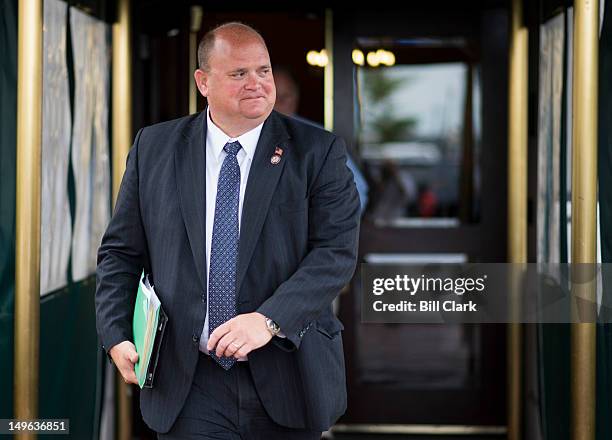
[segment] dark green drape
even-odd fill
[[[41,299],[40,368],[39,407],[39,418],[70,418],[70,439],[91,439],[97,434],[102,390],[102,366],[105,358],[99,350],[95,326],[94,305],[95,278],[91,277],[84,281],[70,284],[65,288],[47,295]]]
[[[17,0],[3,0],[0,4],[0,61],[0,391],[0,418],[10,418],[13,413],[13,391],[14,287],[15,264],[14,260],[15,242],[15,214],[16,124],[17,102],[16,98],[17,84]]]

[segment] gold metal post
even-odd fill
[[[20,420],[29,420],[37,418],[38,412],[40,305],[40,242],[41,176],[42,110],[42,33],[43,29],[42,4],[41,0],[20,0],[18,8],[18,73],[17,96],[17,157],[16,200],[16,236],[15,309],[14,378],[14,417]],[[15,437],[22,439],[36,439],[36,434],[22,433]]]
[[[573,120],[572,157],[572,238],[571,259],[573,264],[588,263],[596,263],[596,226],[597,145],[598,55],[599,9],[597,0],[576,0],[574,4]],[[596,327],[594,323],[576,323],[571,326],[571,393],[572,399],[571,434],[573,440],[595,440],[596,364]],[[591,288],[581,292],[581,298],[586,293],[590,298],[583,298],[595,303],[595,289]]]
[[[328,58],[328,62],[324,69],[324,128],[332,132],[334,127],[333,112],[333,89],[334,85],[333,54],[333,13],[331,9],[326,9],[325,14],[325,48]]]
[[[509,71],[508,172],[508,240],[509,263],[527,263],[527,108],[528,66],[528,30],[523,24],[522,0],[512,0]],[[507,394],[508,404],[508,440],[520,440],[522,436],[521,429],[521,417],[522,349],[521,345],[522,325],[517,323],[509,323],[507,338],[508,344],[507,352],[508,372]]]
[[[113,26],[112,71],[112,130],[113,172],[113,204],[118,194],[120,184],[125,168],[125,163],[132,140],[132,105],[131,98],[132,90],[131,77],[132,73],[131,64],[131,27],[130,0],[118,0],[117,4],[118,20]]]
[[[201,6],[191,6],[190,15],[189,55],[189,113],[192,114],[197,112],[197,102],[198,92],[193,75],[195,70],[198,68],[197,63],[197,35],[201,27],[203,10]]]
[[[115,203],[119,190],[122,177],[125,170],[125,163],[132,140],[132,106],[131,97],[132,93],[131,72],[131,23],[130,0],[117,0],[117,22],[113,24],[112,77],[113,90],[112,99],[112,119],[113,183],[113,204]],[[127,440],[131,438],[132,422],[131,400],[132,395],[130,386],[126,384],[117,371],[118,419],[118,439]]]

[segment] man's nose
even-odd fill
[[[256,89],[259,87],[260,83],[259,79],[256,73],[254,71],[253,73],[249,73],[246,80],[245,87],[249,89]]]

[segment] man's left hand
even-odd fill
[[[216,347],[215,353],[219,357],[233,357],[237,359],[247,356],[250,352],[263,346],[272,339],[272,335],[268,329],[265,320],[265,316],[257,312],[253,312],[236,316],[218,327],[210,334],[207,346],[209,352]]]

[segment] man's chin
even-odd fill
[[[242,111],[242,115],[246,118],[253,120],[260,119],[265,119],[271,113],[272,109],[270,108],[255,108],[253,109],[246,109]]]

